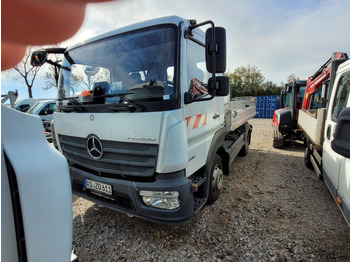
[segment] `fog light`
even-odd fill
[[[175,209],[179,207],[180,206],[179,193],[180,192],[174,191],[149,191],[141,190],[139,194],[140,194],[145,205],[151,206],[156,208],[165,209]]]

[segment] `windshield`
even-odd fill
[[[151,109],[156,110],[163,108],[165,103],[172,104],[176,97],[175,83],[176,51],[176,27],[169,25],[164,25],[135,31],[103,39],[71,50],[66,53],[62,66],[58,90],[58,101],[69,100],[68,104],[73,104],[82,108],[93,107],[95,111],[101,110],[101,106],[91,106],[94,105],[103,105],[107,107],[113,105],[137,105],[144,111]],[[160,108],[156,109],[148,104],[157,103]],[[65,104],[60,102],[61,107]]]
[[[38,102],[36,103],[30,108],[29,109],[27,112],[29,114],[34,114],[42,107],[45,102]]]
[[[293,88],[290,88],[290,92],[288,93],[287,91],[286,95],[284,108],[294,108],[294,106],[298,108],[300,108],[302,105],[303,100],[306,88],[306,86],[304,85],[298,85],[294,86],[294,84],[289,84],[287,85]],[[298,93],[295,94],[295,93],[296,89]],[[295,95],[296,97],[296,101],[295,100]],[[293,104],[296,102],[296,104],[296,105]]]

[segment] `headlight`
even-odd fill
[[[140,194],[145,205],[151,206],[156,208],[165,209],[175,209],[179,207],[180,206],[179,193],[180,192],[174,191],[149,191],[141,190],[139,194]]]

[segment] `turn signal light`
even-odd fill
[[[336,199],[337,204],[340,206],[342,205],[342,202],[340,198],[338,196]]]

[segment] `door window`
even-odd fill
[[[335,99],[332,108],[332,121],[336,121],[341,111],[345,108],[346,108],[349,98],[350,90],[350,75],[349,73],[343,76],[342,76],[340,80],[339,79],[338,87]]]
[[[53,104],[49,104],[44,107],[41,111],[39,115],[44,115],[53,114],[56,109],[56,103],[51,103]]]

